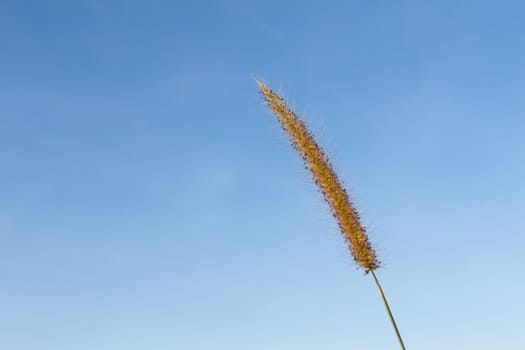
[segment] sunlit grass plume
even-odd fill
[[[361,224],[359,216],[337,176],[328,158],[316,141],[301,119],[289,108],[284,99],[269,88],[262,81],[257,81],[260,92],[269,107],[277,118],[282,128],[288,135],[293,146],[301,156],[306,166],[310,171],[314,180],[328,205],[347,243],[352,256],[358,266],[364,269],[365,273],[371,272],[393,326],[402,349],[405,347],[385,296],[374,271],[381,265],[371,245],[365,229]]]

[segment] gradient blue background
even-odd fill
[[[399,347],[371,278],[356,269],[323,199],[257,93],[254,75],[285,95],[315,133],[349,189],[384,265],[378,272],[409,349],[525,349],[525,275],[525,185],[525,4],[521,1],[161,1],[1,1],[0,12],[0,348],[8,350],[175,349],[186,350],[395,349]]]

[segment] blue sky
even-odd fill
[[[325,203],[277,124],[258,96],[254,76],[283,94],[316,134],[354,200],[384,265],[378,272],[409,349],[524,349],[524,258],[525,156],[525,44],[525,4],[520,1],[94,1],[3,1],[0,11],[0,348],[9,350],[166,349],[195,350],[396,349],[397,342],[371,278],[356,269]]]

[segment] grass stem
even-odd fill
[[[374,279],[379,292],[382,299],[385,307],[389,316],[391,322],[395,331],[402,350],[406,350],[405,346],[402,339],[398,328],[392,313],[381,286],[374,271],[375,270],[370,271]]]

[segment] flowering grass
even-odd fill
[[[397,336],[402,349],[406,349],[381,286],[374,271],[381,265],[371,245],[365,228],[361,225],[359,215],[345,190],[342,186],[328,158],[316,141],[301,119],[289,108],[284,99],[269,88],[263,82],[257,81],[260,92],[268,106],[277,118],[282,128],[288,135],[293,146],[301,156],[307,169],[311,172],[313,179],[318,187],[338,224],[340,230],[357,265],[364,269],[365,273],[371,273],[375,282]]]

